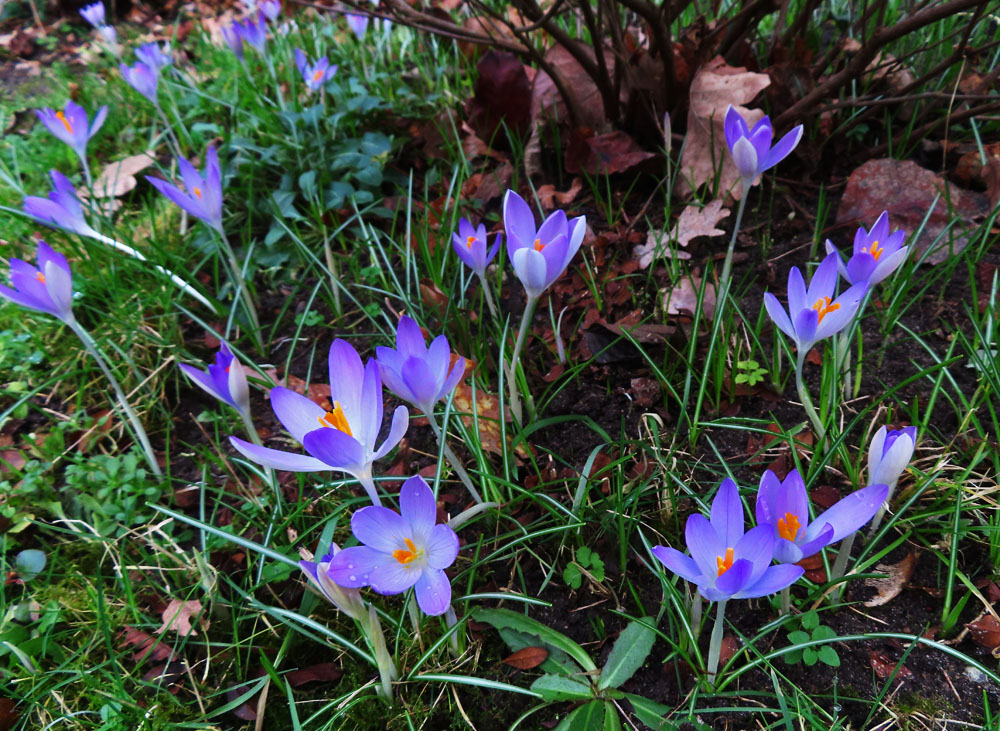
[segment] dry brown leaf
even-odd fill
[[[583,180],[579,177],[574,177],[570,188],[565,193],[561,193],[556,190],[555,186],[551,184],[547,184],[540,186],[536,189],[536,194],[543,209],[550,210],[557,207],[565,206],[572,202],[583,188]]]
[[[158,635],[170,630],[176,631],[182,636],[197,636],[197,632],[191,624],[192,619],[202,612],[202,604],[196,600],[184,600],[172,599],[161,615],[163,625],[155,631]],[[203,619],[202,624],[207,630],[208,622]]]
[[[891,565],[879,564],[874,568],[876,572],[888,574],[885,578],[872,578],[865,581],[864,585],[876,590],[877,594],[871,599],[863,603],[867,607],[875,607],[884,605],[900,594],[902,590],[908,583],[916,566],[917,556],[916,552],[912,552],[899,562]]]
[[[537,667],[547,659],[549,653],[545,648],[539,647],[526,647],[505,658],[502,662],[522,670],[528,670]]]
[[[133,190],[137,184],[136,175],[154,164],[157,159],[149,152],[139,154],[128,157],[120,161],[111,163],[106,166],[93,185],[95,195],[100,198],[111,198],[121,196]]]
[[[665,292],[663,298],[663,305],[668,315],[693,314],[698,308],[698,291],[701,287],[702,278],[695,276],[690,277],[683,277],[672,289]],[[713,318],[716,301],[716,294],[714,282],[708,282],[705,286],[704,296],[702,302],[702,314],[709,319]]]
[[[992,651],[1000,647],[1000,622],[992,615],[987,613],[971,623],[966,625],[974,641]]]
[[[890,677],[896,671],[896,680],[903,680],[911,677],[912,673],[905,665],[901,666],[884,653],[872,650],[869,655],[870,664],[878,677],[884,680]]]
[[[606,117],[600,91],[584,69],[563,45],[555,45],[545,54],[545,60],[563,82],[563,86],[573,95],[580,117],[573,120],[551,77],[544,71],[538,71],[533,82],[530,110],[532,121],[537,124],[551,118],[563,123],[571,122],[577,126],[599,128],[604,125]],[[605,48],[605,60],[610,72],[615,65],[614,54]],[[588,46],[582,49],[589,57],[594,58],[593,49]]]
[[[729,215],[729,209],[723,207],[723,199],[717,199],[702,207],[692,204],[683,209],[670,235],[670,241],[676,241],[679,246],[685,247],[695,238],[703,236],[711,237],[723,235],[724,231],[715,226]],[[673,250],[665,246],[666,242],[663,234],[650,231],[646,243],[635,248],[634,255],[638,259],[640,268],[647,268],[658,254],[665,254],[674,257]],[[686,252],[677,252],[677,258],[682,259],[691,258]]]
[[[742,187],[734,185],[739,181],[739,174],[728,154],[724,131],[724,117],[728,106],[732,105],[751,126],[764,116],[762,111],[741,106],[750,102],[771,83],[768,75],[750,72],[744,68],[728,66],[721,57],[716,57],[700,68],[692,80],[686,137],[676,193],[686,195],[713,178],[721,162],[722,168],[719,191],[730,191],[736,198],[742,195]]]
[[[504,453],[501,440],[501,430],[499,420],[499,401],[495,396],[481,389],[476,390],[476,410],[479,428],[480,444],[484,450],[500,456]],[[473,415],[473,403],[472,388],[465,383],[460,383],[456,388],[453,403],[455,410],[461,414],[462,421],[469,430],[474,428]],[[524,459],[528,456],[522,443],[515,450],[515,455]]]

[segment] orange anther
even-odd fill
[[[417,558],[418,553],[415,545],[410,538],[403,538],[406,544],[408,549],[398,549],[392,552],[393,557],[401,564],[408,564]]]
[[[777,522],[778,532],[780,537],[793,542],[798,534],[801,525],[796,515],[787,512],[784,517]]]
[[[717,557],[718,576],[722,575],[731,568],[734,561],[734,549],[730,547],[726,549],[725,556],[721,556]]]
[[[821,323],[826,314],[840,309],[840,304],[836,303],[831,303],[831,297],[823,297],[816,301],[812,308],[818,312],[818,320],[817,324]]]

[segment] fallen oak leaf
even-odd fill
[[[726,234],[723,230],[715,228],[719,222],[729,216],[730,210],[723,207],[723,201],[717,198],[705,206],[689,205],[683,210],[670,234],[669,241],[675,241],[678,246],[685,247],[695,238],[704,236],[713,237]],[[637,246],[633,252],[639,263],[639,268],[646,269],[659,254],[666,254],[672,258],[689,259],[691,255],[665,246],[667,242],[662,232],[649,231],[645,244]]]
[[[197,632],[192,625],[191,620],[202,612],[202,604],[196,600],[184,600],[172,599],[161,615],[163,622],[162,626],[156,630],[156,634],[161,634],[169,630],[177,631],[182,636],[197,636]],[[204,619],[202,623],[206,630],[209,624]]]

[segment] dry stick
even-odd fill
[[[845,68],[834,74],[777,117],[773,122],[774,128],[780,128],[801,117],[814,112],[820,101],[834,96],[836,91],[860,74],[878,54],[880,49],[889,43],[932,23],[978,5],[983,0],[952,0],[943,4],[927,8],[889,27],[878,30],[870,42],[865,44]]]

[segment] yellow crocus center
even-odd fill
[[[66,117],[63,111],[56,112],[56,116],[63,124],[66,129],[69,133],[73,134],[74,132],[73,128],[69,121]]]
[[[197,198],[201,199],[202,197],[202,192],[200,188],[196,186],[196,187],[193,188],[193,192]]]
[[[313,77],[312,77],[314,82],[317,82],[321,80],[324,74],[324,71],[320,70],[318,70],[314,72]]]
[[[794,542],[801,526],[797,516],[787,511],[785,516],[777,521],[778,534],[782,538]]]
[[[717,565],[718,571],[717,576],[721,576],[732,567],[734,559],[734,549],[730,547],[727,548],[724,556],[717,556]]]
[[[831,303],[831,297],[822,297],[816,301],[812,308],[818,312],[818,323],[821,323],[826,314],[840,309],[840,304],[836,303]]]
[[[879,247],[879,243],[877,240],[872,243],[870,248],[862,248],[862,253],[870,253],[876,262],[878,261],[884,250],[884,247]]]
[[[470,249],[477,239],[477,237],[475,236],[468,236],[467,239],[467,247]]]
[[[541,243],[540,239],[536,239],[534,243],[534,250],[540,252],[544,249],[545,245]]]
[[[415,560],[419,555],[415,545],[410,538],[403,538],[408,549],[398,549],[392,552],[393,557],[401,564],[405,565]]]
[[[333,410],[329,410],[322,416],[317,418],[322,427],[333,427],[346,434],[353,437],[349,424],[339,401],[335,401]]]
[[[36,280],[39,282],[44,285],[46,281],[45,275],[40,271],[38,271],[35,276]]]

